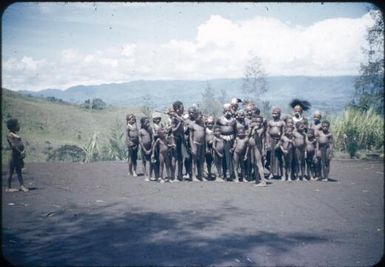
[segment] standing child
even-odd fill
[[[305,151],[306,147],[305,140],[305,132],[304,134],[305,125],[302,121],[298,121],[296,124],[296,131],[294,131],[293,135],[294,139],[294,143],[295,157],[294,161],[295,167],[295,176],[297,181],[301,180],[304,181],[308,181],[305,177]]]
[[[238,131],[238,134],[234,142],[232,149],[234,161],[235,182],[240,182],[241,180],[239,176],[239,169],[240,169],[242,180],[246,179],[245,178],[245,161],[246,153],[248,145],[249,138],[247,137],[246,136],[245,129],[241,127]]]
[[[217,125],[219,125],[221,130],[221,135],[223,139],[224,148],[223,155],[223,174],[225,179],[232,178],[234,174],[233,163],[233,158],[231,152],[231,148],[233,147],[234,139],[236,135],[236,120],[232,117],[233,115],[231,105],[227,103],[223,107],[223,116],[220,117],[217,122]]]
[[[151,161],[152,147],[153,133],[150,124],[149,118],[147,117],[142,117],[140,120],[141,125],[141,129],[139,131],[139,139],[141,150],[143,169],[144,176],[146,181],[152,180],[152,178],[154,166]],[[149,171],[147,171],[147,162],[149,166]]]
[[[126,134],[126,139],[128,147],[128,159],[129,171],[129,175],[136,176],[137,176],[136,170],[137,168],[137,158],[139,146],[139,136],[137,127],[136,122],[136,118],[134,114],[128,114],[126,117],[127,126],[126,129],[127,136]]]
[[[161,122],[161,117],[159,112],[154,112],[152,115],[152,125],[153,139],[153,143],[158,139],[158,135],[157,133],[159,128],[163,128],[164,127],[162,123]],[[152,164],[154,169],[155,177],[158,177],[159,175],[159,159],[157,158],[155,158],[155,160]]]
[[[308,179],[313,180],[315,180],[315,158],[316,140],[314,132],[314,129],[310,128],[306,136],[306,163],[307,175]]]
[[[282,176],[282,153],[280,149],[277,149],[277,145],[282,136],[285,124],[280,118],[281,114],[281,108],[273,108],[272,113],[272,117],[273,119],[269,121],[267,125],[266,136],[266,141],[269,151],[269,158],[270,172],[269,179],[276,177]]]
[[[192,180],[194,181],[202,180],[203,180],[203,164],[205,160],[205,150],[206,136],[205,134],[206,130],[204,125],[203,116],[201,112],[196,112],[196,117],[195,121],[191,121],[189,125],[190,141],[191,147],[192,165],[191,169],[192,175]]]
[[[330,123],[329,121],[325,120],[321,122],[321,131],[318,132],[317,141],[317,145],[316,152],[321,164],[321,174],[320,178],[324,181],[328,182],[328,178],[330,169],[330,161],[332,157],[333,149],[333,136],[331,132],[329,131]]]
[[[30,190],[24,186],[22,174],[22,169],[24,165],[25,152],[24,145],[21,139],[22,138],[15,133],[20,130],[20,126],[17,119],[9,119],[7,122],[7,127],[10,132],[7,135],[7,140],[10,146],[11,150],[11,157],[9,163],[8,187],[6,188],[6,192],[14,192],[18,190],[11,187],[12,177],[15,170],[17,175],[20,186],[20,190],[26,192]]]
[[[321,130],[321,120],[322,116],[320,111],[316,110],[313,114],[313,122],[310,127],[312,128],[310,129],[314,129],[314,135],[316,139],[318,135],[318,134]],[[315,178],[317,179],[320,177],[321,169],[320,159],[317,157],[315,157]]]
[[[164,168],[166,167],[167,178],[168,177],[170,177],[171,163],[168,156],[169,151],[169,147],[167,143],[166,135],[165,130],[164,128],[159,128],[157,134],[158,132],[158,139],[154,142],[152,150],[152,160],[155,161],[155,158],[159,158],[159,167],[160,165],[159,177],[156,179],[162,183],[166,182],[165,181],[164,176]]]
[[[179,182],[179,180],[175,178],[176,164],[176,144],[174,136],[172,130],[172,126],[170,125],[165,128],[167,136],[166,138],[167,142],[168,150],[168,159],[170,163],[170,170],[171,174],[170,181],[173,182]]]
[[[216,181],[221,182],[225,181],[224,180],[223,173],[223,163],[224,145],[224,141],[221,135],[221,130],[220,126],[216,126],[214,127],[213,148],[213,153],[214,161],[216,169]]]
[[[255,178],[255,186],[266,186],[266,181],[264,175],[263,158],[265,151],[264,145],[265,141],[265,129],[263,126],[263,119],[261,116],[257,115],[254,120],[251,130],[249,143],[248,150],[251,150],[253,161]],[[250,140],[254,141],[250,144]]]
[[[207,178],[211,180],[212,174],[213,152],[213,142],[214,134],[213,130],[214,124],[214,119],[212,116],[208,116],[206,120],[206,154],[205,154],[207,173]]]
[[[285,178],[282,176],[281,180],[286,180],[291,181],[293,177],[294,171],[295,166],[293,161],[295,152],[294,146],[293,135],[294,127],[292,126],[289,126],[285,127],[285,132],[283,136],[281,138],[278,144],[278,145],[283,153],[284,157],[285,165]]]

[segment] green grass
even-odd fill
[[[8,131],[6,124],[7,119],[12,118],[18,119],[21,127],[19,134],[22,138],[26,146],[27,153],[26,162],[37,162],[46,161],[48,155],[44,152],[50,146],[55,149],[66,144],[86,147],[95,134],[100,146],[108,141],[111,135],[111,130],[117,130],[117,123],[124,133],[125,117],[126,113],[133,113],[137,115],[142,116],[139,108],[133,107],[121,108],[113,107],[109,107],[101,111],[91,111],[82,109],[77,105],[53,103],[40,98],[24,96],[18,93],[6,89],[2,89],[2,155],[3,163],[7,160],[9,155],[8,144],[6,141],[6,135]]]
[[[330,119],[331,125],[331,130],[334,136],[336,150],[347,152],[351,157],[355,157],[360,150],[363,155],[363,151],[372,152],[376,152],[380,154],[384,154],[384,118],[375,113],[372,108],[365,112],[350,108],[345,110],[343,114]]]

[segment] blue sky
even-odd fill
[[[358,73],[359,64],[362,60],[361,46],[365,46],[365,30],[372,22],[368,13],[369,3],[362,3],[172,3],[38,3],[15,3],[5,10],[2,17],[2,40],[3,86],[12,90],[56,88],[63,89],[79,84],[93,84],[128,81],[138,79],[200,79],[241,77],[247,60],[254,55],[260,57],[267,72],[271,75],[353,75]]]

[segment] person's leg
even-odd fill
[[[137,164],[138,150],[138,146],[135,146],[137,147],[132,150],[133,151],[132,156],[132,164],[133,172],[133,176],[137,176]]]
[[[133,152],[131,148],[129,146],[128,149],[128,162],[129,172],[128,174],[132,176],[133,175],[132,168],[132,154]]]

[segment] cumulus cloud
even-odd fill
[[[242,77],[245,65],[251,54],[260,57],[266,72],[272,75],[354,75],[358,73],[360,62],[364,59],[360,48],[366,44],[365,37],[367,27],[373,23],[371,16],[367,14],[359,18],[337,18],[320,21],[307,27],[292,25],[271,17],[256,17],[250,20],[235,21],[216,15],[211,16],[208,20],[199,26],[194,40],[183,40],[173,39],[163,44],[145,43],[127,43],[86,53],[70,48],[60,52],[55,62],[48,62],[44,59],[36,59],[29,57],[3,59],[3,87],[17,90],[22,89],[38,90],[46,88],[56,88],[65,89],[72,85],[130,81],[137,79],[201,79]]]

